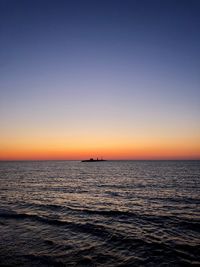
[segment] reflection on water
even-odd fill
[[[200,187],[199,183],[200,175],[200,161],[113,161],[89,163],[58,161],[47,161],[45,162],[0,162],[0,265],[5,266],[181,266],[200,265]]]

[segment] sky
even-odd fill
[[[102,157],[108,159],[200,159],[200,1],[196,0],[85,0],[53,0],[0,0],[0,160],[69,159],[80,159],[94,157]]]

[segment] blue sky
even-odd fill
[[[11,144],[27,133],[26,138],[32,140],[30,134],[33,130],[42,136],[50,132],[57,137],[59,132],[63,132],[66,139],[71,135],[83,134],[87,128],[86,134],[114,136],[117,132],[121,132],[120,138],[135,138],[135,133],[144,137],[147,132],[154,137],[157,133],[161,140],[167,133],[171,141],[174,136],[183,136],[183,140],[187,141],[191,139],[199,140],[200,132],[199,118],[200,80],[199,76],[200,64],[200,1],[127,1],[97,1],[31,1],[0,0],[0,111],[2,142],[5,143],[5,136],[9,136]]]

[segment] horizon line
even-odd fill
[[[167,159],[107,159],[104,161],[200,161],[200,158],[185,158],[183,159],[179,158],[175,159],[169,158]],[[29,162],[38,161],[82,161],[82,159],[4,159],[0,159],[0,162],[18,162],[25,161]]]

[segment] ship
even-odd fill
[[[105,161],[107,160],[101,159],[96,158],[98,159],[89,158],[91,159],[83,160],[80,162],[100,162]]]

